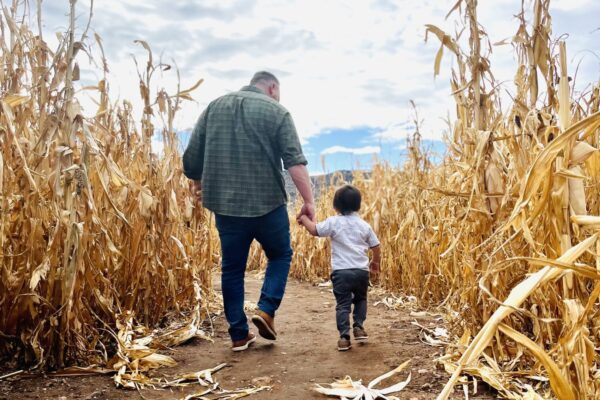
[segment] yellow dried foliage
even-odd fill
[[[355,173],[352,182],[364,193],[362,215],[374,228],[382,241],[383,259],[379,283],[387,290],[417,297],[423,307],[443,307],[456,339],[441,360],[453,377],[438,399],[446,399],[456,384],[465,384],[465,375],[481,378],[506,398],[539,398],[549,396],[564,399],[600,397],[600,358],[594,349],[600,347],[600,309],[597,304],[600,272],[600,216],[600,172],[598,168],[600,84],[575,98],[567,69],[565,43],[551,44],[551,20],[548,0],[534,0],[532,26],[527,25],[523,11],[519,16],[521,24],[512,40],[518,58],[514,102],[508,110],[501,108],[499,89],[480,45],[463,50],[458,39],[429,24],[427,28],[457,60],[451,82],[457,114],[447,139],[448,152],[437,166],[430,164],[421,147],[418,129],[409,142],[409,158],[400,170],[380,163],[369,174]],[[326,241],[317,241],[297,226],[293,226],[294,260],[292,275],[307,280],[327,279],[329,272],[329,249]],[[487,41],[487,33],[478,25],[475,0],[459,0],[454,10],[464,9],[465,32],[471,32],[470,44]],[[331,204],[335,187],[344,182],[341,176],[338,183],[319,198],[318,217],[319,221],[334,213]],[[539,96],[538,75],[546,81],[546,95]],[[435,74],[439,73],[442,49],[434,61]]]
[[[442,43],[433,67],[438,75],[444,48],[458,61],[451,75],[452,94],[456,104],[456,121],[449,125],[448,152],[436,166],[422,149],[418,129],[409,141],[409,158],[401,170],[380,162],[370,173],[355,172],[352,182],[363,192],[362,216],[373,226],[382,243],[383,255],[379,284],[387,290],[415,297],[423,307],[438,307],[446,313],[454,339],[441,361],[452,377],[439,399],[447,398],[455,384],[465,385],[467,375],[484,380],[506,398],[596,398],[600,396],[600,360],[595,349],[600,346],[600,310],[597,305],[600,290],[600,154],[600,84],[574,98],[569,80],[566,45],[553,46],[549,0],[534,0],[531,27],[525,21],[525,11],[517,15],[521,23],[512,41],[517,55],[514,102],[504,110],[485,50],[486,32],[478,25],[476,0],[458,0],[451,13],[462,9],[471,48],[464,50],[459,39],[430,24],[426,29]],[[78,358],[106,365],[108,352],[114,354],[123,374],[172,361],[156,356],[152,349],[133,347],[120,337],[113,352],[104,349],[110,342],[102,331],[133,315],[145,325],[154,325],[173,312],[199,311],[195,287],[206,297],[212,267],[217,264],[218,241],[205,213],[195,211],[179,166],[180,162],[172,121],[180,100],[185,100],[201,82],[173,96],[149,90],[153,66],[150,45],[140,40],[150,59],[138,82],[145,109],[139,124],[134,123],[131,103],[111,104],[106,78],[90,89],[98,93],[98,109],[94,118],[84,118],[72,89],[75,54],[82,45],[67,34],[60,49],[52,53],[40,37],[16,21],[14,11],[5,9],[2,20],[2,57],[0,104],[1,210],[0,351],[6,354],[20,348],[24,362],[60,366]],[[293,223],[292,238],[295,251],[291,275],[304,280],[325,279],[330,273],[328,241],[314,239]],[[162,157],[152,156],[150,146],[158,114],[166,147]],[[319,196],[318,220],[331,216],[334,185]],[[201,332],[196,318],[172,337],[184,337]],[[251,268],[264,265],[264,254],[254,246],[250,256]],[[545,80],[545,94],[540,96],[538,76]]]
[[[84,32],[80,40],[74,37],[74,9],[71,13],[71,24],[58,49],[51,50],[40,35],[33,32],[20,18],[27,5],[5,8],[0,21],[1,70],[0,89],[0,243],[0,356],[9,356],[25,365],[58,368],[77,362],[85,364],[105,364],[116,350],[117,315],[129,315],[150,328],[173,318],[191,317],[191,325],[184,325],[174,336],[187,338],[199,335],[199,302],[207,302],[211,283],[211,270],[217,261],[212,234],[204,212],[194,212],[186,180],[182,175],[180,155],[172,122],[180,103],[199,83],[178,95],[170,96],[164,91],[152,93],[149,79],[157,66],[153,64],[150,49],[148,66],[140,74],[140,84],[146,97],[141,123],[135,122],[130,102],[114,103],[110,100],[105,67],[103,79],[85,93],[94,97],[98,110],[85,110],[92,118],[84,117],[73,82],[77,77],[76,56],[88,50]],[[161,158],[152,153],[151,137],[158,132],[162,135],[165,147]],[[156,120],[164,121],[158,128],[153,126]]]

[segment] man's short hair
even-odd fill
[[[260,71],[255,73],[250,82],[250,85],[254,85],[260,82],[265,83],[276,82],[279,86],[279,82],[275,75],[269,72],[265,71]]]

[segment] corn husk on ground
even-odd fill
[[[26,4],[17,1],[1,10],[0,127],[0,240],[2,250],[0,272],[0,355],[13,357],[22,364],[36,367],[59,368],[75,363],[104,365],[117,350],[117,317],[125,315],[148,328],[174,319],[187,320],[188,331],[173,334],[193,337],[198,335],[210,293],[211,270],[215,262],[214,242],[204,213],[194,211],[186,180],[181,174],[179,150],[172,123],[180,102],[190,98],[190,91],[177,89],[174,93],[151,90],[151,76],[158,69],[168,67],[156,63],[147,44],[140,42],[148,51],[148,60],[140,74],[140,92],[145,105],[139,123],[135,123],[133,106],[127,101],[113,103],[110,98],[105,59],[101,58],[103,79],[93,86],[80,87],[78,60],[84,60],[93,40],[101,50],[101,38],[74,35],[75,4],[72,0],[69,30],[59,35],[60,45],[57,50],[48,47],[41,32],[35,32],[22,22]],[[159,131],[165,142],[164,154],[159,158],[151,152],[150,139]],[[78,98],[91,95],[97,105],[97,110],[82,110]]]
[[[362,385],[361,381],[354,381],[348,376],[329,385],[329,387],[324,387],[317,384],[314,389],[317,392],[332,397],[337,397],[342,400],[346,399],[359,400],[373,400],[377,399],[390,400],[398,400],[399,398],[391,395],[401,392],[411,381],[411,373],[405,380],[385,388],[376,389],[375,387],[381,384],[381,382],[388,379],[404,370],[410,361],[407,361],[395,369],[376,378],[369,382],[367,386]]]

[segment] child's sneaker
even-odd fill
[[[349,338],[344,337],[340,337],[340,338],[337,345],[338,347],[338,351],[346,351],[350,349],[351,347],[351,342]]]
[[[364,343],[368,341],[368,335],[365,330],[361,327],[354,327],[353,330],[354,337],[356,341],[360,343]]]

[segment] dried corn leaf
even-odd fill
[[[386,388],[378,389],[373,388],[383,381],[403,371],[410,361],[407,361],[395,369],[372,380],[366,387],[362,385],[361,381],[354,381],[349,377],[333,382],[329,388],[318,385],[312,390],[325,395],[339,397],[340,399],[349,398],[360,400],[370,400],[380,398],[387,398],[391,400],[399,398],[393,396],[387,397],[385,396],[402,391],[410,382],[411,378],[410,372],[405,381],[400,382]]]

